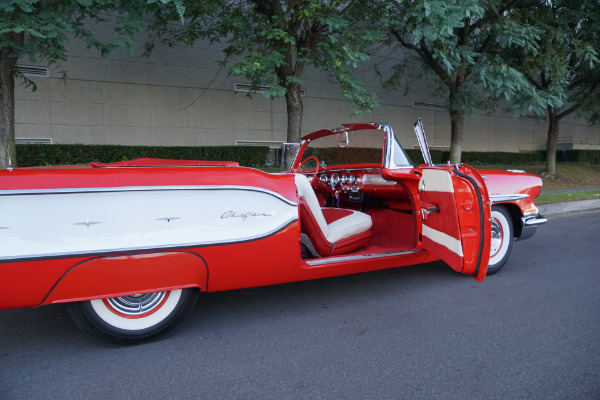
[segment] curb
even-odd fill
[[[589,200],[586,200],[542,205],[538,206],[539,212],[542,216],[552,215],[564,213],[580,211],[589,210],[600,209],[600,199],[593,199]]]

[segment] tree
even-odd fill
[[[554,100],[540,96],[520,72],[506,63],[499,55],[500,49],[519,48],[522,53],[528,54],[535,53],[540,31],[527,23],[513,18],[515,11],[527,5],[525,1],[499,0],[416,0],[410,1],[390,0],[387,26],[392,40],[421,60],[427,71],[432,72],[439,78],[437,92],[447,94],[446,106],[450,115],[451,131],[450,161],[458,164],[461,158],[464,116],[480,110],[493,109],[501,97],[509,98],[520,91],[533,92],[531,105],[537,109],[543,108]],[[404,61],[396,66],[394,75],[387,81],[388,85],[401,86],[408,66],[414,63],[414,57],[406,57]]]
[[[41,62],[51,65],[66,59],[67,48],[72,38],[85,40],[88,47],[97,47],[104,57],[109,54],[118,46],[131,47],[133,43],[132,36],[144,26],[142,16],[149,2],[145,0],[67,0],[55,1],[33,0],[7,0],[0,2],[0,168],[6,168],[10,161],[14,167],[17,161],[14,138],[15,129],[14,116],[14,101],[15,77],[35,89],[34,83],[21,74],[16,67],[19,58],[26,57],[33,62]],[[101,42],[87,26],[105,22],[107,13],[116,16],[115,36],[108,42]],[[176,1],[178,9],[182,12],[181,1]]]
[[[522,10],[522,18],[529,23],[534,24],[541,32],[539,43],[539,52],[533,57],[528,57],[517,51],[509,52],[503,56],[516,69],[522,72],[536,89],[549,97],[559,98],[564,101],[555,105],[548,105],[542,114],[546,114],[548,119],[547,148],[547,157],[544,175],[556,176],[556,152],[560,121],[567,116],[576,113],[590,123],[600,121],[600,8],[595,0],[559,0],[550,2],[541,0],[533,7],[527,10]],[[515,98],[515,105],[520,113],[524,113],[532,100],[523,94]]]
[[[303,113],[301,94],[302,75],[306,66],[311,65],[327,73],[335,79],[341,88],[342,94],[358,106],[358,111],[369,110],[376,105],[374,95],[367,92],[353,74],[358,64],[367,60],[366,47],[378,37],[376,31],[364,21],[377,10],[369,8],[370,0],[198,0],[186,2],[185,25],[181,29],[173,28],[170,22],[175,16],[163,7],[156,12],[155,37],[169,44],[180,42],[190,45],[200,38],[225,44],[223,65],[228,65],[230,74],[244,77],[249,80],[255,93],[260,87],[269,87],[263,94],[267,97],[285,97],[288,117],[287,138],[288,142],[299,142]]]

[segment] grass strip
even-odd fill
[[[536,205],[550,204],[566,202],[585,200],[596,199],[600,199],[600,191],[587,191],[573,192],[559,193],[541,194],[535,201]]]

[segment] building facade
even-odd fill
[[[174,47],[158,46],[148,59],[122,50],[103,60],[97,51],[86,49],[82,43],[74,42],[68,53],[68,61],[49,70],[43,66],[29,66],[23,59],[22,66],[37,86],[36,92],[19,84],[16,89],[16,136],[19,142],[184,146],[240,145],[263,144],[277,146],[286,140],[287,119],[285,101],[281,99],[268,99],[257,93],[249,97],[244,79],[228,75],[217,63],[223,56],[220,48],[200,42],[192,47]],[[417,145],[412,126],[417,117],[422,117],[430,146],[444,150],[450,146],[450,119],[443,106],[445,100],[431,95],[431,82],[419,81],[413,92],[406,97],[401,91],[383,90],[372,69],[373,64],[362,66],[361,78],[367,87],[378,94],[379,107],[371,113],[353,117],[351,104],[340,95],[337,87],[326,75],[307,67],[304,77],[304,108],[303,133],[348,122],[363,121],[383,121],[391,124],[405,147],[410,148]],[[547,121],[532,117],[518,118],[502,111],[465,117],[463,151],[504,151],[513,152],[542,150],[546,147]],[[600,148],[600,125],[590,126],[573,116],[561,121],[560,135],[563,146],[586,143],[593,148]],[[385,57],[374,57],[371,62],[385,64]],[[141,41],[137,47],[138,54],[144,46]]]

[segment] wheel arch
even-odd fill
[[[96,257],[85,260],[74,265],[60,277],[39,305],[82,301],[96,299],[195,287],[202,291],[207,290],[209,272],[207,262],[199,255],[190,251],[164,251],[160,252],[144,252],[132,254]]]
[[[513,224],[514,234],[515,239],[520,237],[522,232],[522,219],[521,221],[522,214],[520,208],[516,204],[512,203],[494,203],[494,205],[501,206],[506,209],[509,213]]]

